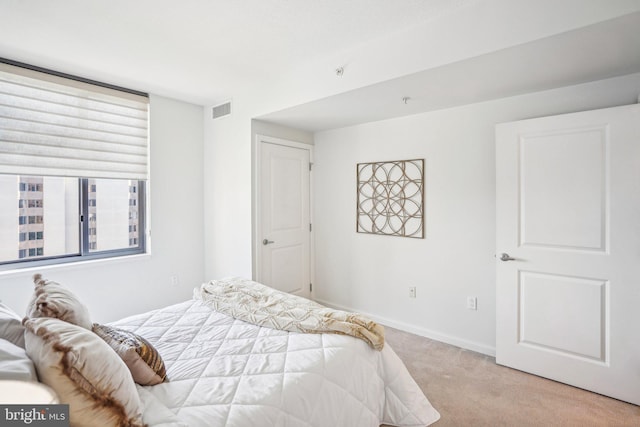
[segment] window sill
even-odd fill
[[[0,270],[0,278],[8,278],[16,276],[23,276],[32,273],[41,273],[51,271],[74,271],[106,265],[110,265],[137,262],[151,260],[151,253],[147,253],[109,257],[86,260],[81,260],[63,263],[32,266],[26,265],[24,267],[6,266],[6,270]]]

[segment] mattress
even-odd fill
[[[140,334],[155,346],[165,361],[169,381],[155,386],[138,387],[145,406],[145,421],[150,425],[170,425],[243,427],[250,426],[331,427],[377,426],[384,424],[399,426],[426,426],[438,420],[439,415],[409,374],[404,365],[387,343],[382,351],[374,351],[363,341],[352,337],[333,334],[306,334],[289,332],[252,325],[216,312],[196,299],[123,319],[111,325]]]

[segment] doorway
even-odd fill
[[[257,134],[255,144],[255,216],[254,230],[255,280],[276,289],[309,298],[311,294],[312,249],[311,200],[310,194],[311,182],[312,145]]]

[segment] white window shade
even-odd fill
[[[0,63],[0,174],[135,179],[144,180],[148,178],[148,97],[111,89],[31,70]]]

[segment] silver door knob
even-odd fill
[[[500,260],[503,261],[511,261],[516,260],[516,258],[510,257],[509,254],[505,253],[502,253],[500,257]]]
[[[263,239],[262,243],[264,244],[262,245],[266,245],[274,243],[274,241],[271,241],[267,239]]]

